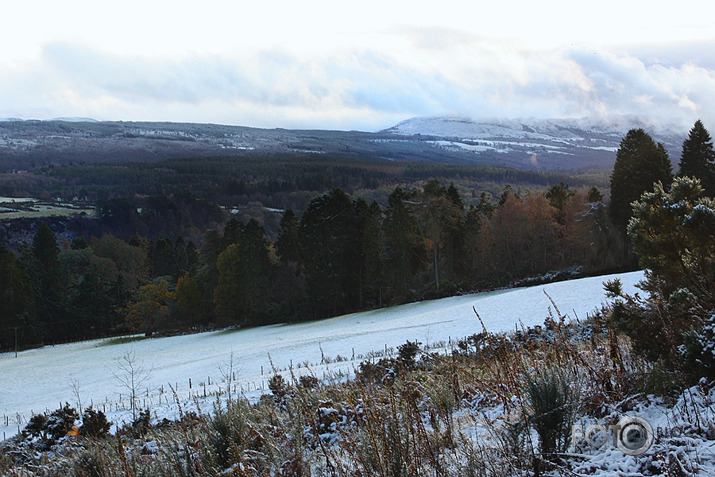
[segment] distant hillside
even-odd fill
[[[507,120],[480,122],[459,118],[418,118],[405,121],[391,128],[376,133],[351,131],[264,129],[208,124],[130,122],[99,122],[87,119],[66,118],[61,120],[43,121],[0,120],[0,171],[26,170],[36,166],[74,162],[150,161],[171,158],[193,157],[298,154],[316,154],[344,157],[367,157],[380,159],[467,164],[486,164],[540,170],[607,169],[612,166],[619,141],[631,127],[646,127],[638,120],[622,119],[612,124],[597,124],[582,120]],[[676,163],[685,132],[671,135],[655,135],[658,140],[664,142]]]
[[[583,119],[559,119],[549,120],[527,119],[479,121],[455,117],[412,118],[384,131],[401,137],[423,137],[436,146],[450,151],[468,151],[475,155],[499,155],[512,162],[522,160],[521,167],[541,169],[568,169],[612,165],[621,140],[630,128],[643,128],[659,142],[663,142],[676,162],[680,155],[680,149],[685,135],[657,129],[635,118],[619,117],[608,122]]]

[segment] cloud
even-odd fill
[[[625,51],[578,49],[536,50],[443,29],[397,29],[390,33],[403,40],[391,42],[385,47],[340,48],[307,56],[286,48],[259,49],[214,55],[187,54],[181,57],[165,58],[147,55],[118,55],[72,43],[47,43],[40,57],[0,71],[0,116],[30,117],[87,116],[102,119],[195,121],[274,127],[381,129],[407,117],[452,114],[477,118],[530,116],[539,117],[572,117],[632,114],[646,119],[675,122],[685,127],[699,117],[715,128],[715,68],[707,61],[696,61],[697,53],[691,52],[678,62],[679,49],[672,49],[660,60],[642,48],[631,54]]]

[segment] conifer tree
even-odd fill
[[[545,194],[546,199],[548,199],[551,206],[559,210],[563,209],[566,202],[570,197],[574,196],[574,191],[570,189],[568,185],[562,182],[551,186]]]
[[[479,246],[480,242],[479,237],[482,221],[482,215],[476,205],[470,205],[465,217],[460,239],[456,252],[460,258],[455,264],[455,278],[461,281],[473,281],[478,268]]]
[[[683,142],[682,149],[682,153],[678,176],[686,176],[699,179],[706,195],[713,196],[715,193],[715,153],[711,136],[700,120],[697,120],[690,131],[687,139]]]
[[[213,299],[215,306],[215,313],[218,324],[224,325],[241,323],[246,317],[243,317],[242,300],[240,296],[240,249],[238,244],[232,244],[227,247],[218,257],[216,264],[218,271],[218,283],[214,291]]]
[[[36,317],[36,305],[30,280],[22,264],[10,250],[0,244],[0,311],[0,350],[11,349],[14,345],[17,332],[21,345],[31,330],[30,326]]]
[[[36,234],[33,239],[32,248],[32,253],[34,258],[38,263],[42,271],[42,281],[50,288],[58,285],[60,276],[60,266],[58,258],[59,254],[59,247],[54,234],[45,221],[40,226]]]
[[[267,307],[269,294],[270,262],[264,229],[256,219],[250,219],[241,232],[239,242],[229,245],[219,256],[217,260],[218,276],[218,284],[214,292],[214,298],[216,315],[223,324],[261,324],[261,317]]]
[[[47,224],[43,221],[34,237],[28,262],[37,301],[39,315],[51,325],[45,330],[53,339],[65,339],[64,331],[55,322],[62,320],[62,299],[61,266],[59,260],[59,247],[54,234]]]
[[[356,259],[358,263],[358,307],[363,308],[366,302],[379,303],[381,299],[383,256],[380,239],[382,211],[376,201],[369,205],[364,199],[360,198],[354,201],[355,215],[356,219],[355,226]]]
[[[587,194],[587,198],[586,198],[588,203],[599,203],[603,201],[603,195],[600,191],[596,186],[592,186],[589,190]]]
[[[446,196],[449,201],[462,212],[464,209],[464,204],[462,200],[458,189],[455,187],[452,181],[446,191]]]
[[[227,223],[224,228],[223,236],[224,242],[225,247],[232,244],[239,243],[241,232],[243,225],[239,220],[235,218],[231,218]]]
[[[357,301],[358,291],[358,264],[355,259],[356,244],[355,229],[356,220],[352,200],[342,189],[337,188],[312,200],[311,200],[301,218],[300,230],[301,250],[307,283],[307,292],[310,303],[316,316],[336,315],[354,305],[353,301]]]
[[[199,256],[200,264],[197,274],[197,279],[203,292],[208,296],[212,294],[218,283],[218,279],[219,273],[217,267],[217,261],[219,256],[224,250],[224,246],[222,234],[216,229],[210,229],[204,235],[203,240],[203,244],[198,255]]]
[[[255,324],[260,315],[264,313],[268,303],[269,291],[269,282],[271,271],[271,266],[266,238],[264,229],[255,218],[251,218],[242,230],[239,245],[240,252],[241,284],[243,291],[245,309],[251,322]]]
[[[644,192],[652,191],[654,183],[659,181],[663,184],[670,184],[672,177],[672,167],[666,151],[663,145],[654,141],[643,129],[631,129],[622,140],[616,155],[616,160],[610,182],[611,188],[611,200],[609,209],[610,215],[615,225],[625,234],[625,228],[632,214],[631,203],[639,199]]]
[[[201,322],[206,318],[207,312],[206,300],[202,294],[196,280],[188,274],[186,274],[179,278],[176,286],[174,295],[180,316],[186,324],[192,326]]]
[[[413,275],[420,269],[427,258],[427,254],[419,227],[419,222],[408,206],[411,194],[398,186],[388,198],[388,206],[385,212],[384,229],[386,245],[386,251],[385,258],[388,280],[396,297],[403,297],[407,294]]]
[[[276,243],[276,248],[281,261],[286,262],[298,262],[300,257],[300,250],[298,232],[300,221],[292,209],[287,209],[280,220],[278,237]]]

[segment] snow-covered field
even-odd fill
[[[488,331],[495,332],[543,324],[552,306],[550,296],[562,314],[572,319],[583,319],[605,301],[602,282],[617,277],[622,279],[626,293],[635,291],[634,285],[643,278],[642,271],[608,276],[587,278],[531,287],[474,294],[409,304],[390,308],[352,314],[315,322],[211,332],[181,336],[123,342],[109,339],[89,341],[20,352],[16,359],[14,353],[0,353],[0,380],[3,389],[0,396],[0,432],[8,438],[22,428],[33,413],[56,409],[66,401],[77,408],[79,399],[84,407],[92,404],[116,422],[127,418],[127,389],[121,386],[120,360],[128,353],[135,355],[135,364],[142,364],[151,371],[140,390],[140,405],[149,407],[155,415],[172,417],[175,410],[172,386],[181,401],[191,401],[191,397],[227,390],[225,381],[232,361],[235,390],[253,398],[263,393],[274,367],[284,373],[292,367],[297,374],[311,372],[320,377],[352,372],[358,362],[373,353],[396,347],[408,340],[430,345],[449,342],[482,331],[482,327],[473,310],[478,312]]]

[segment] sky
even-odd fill
[[[42,119],[77,117],[111,120],[198,122],[263,127],[334,129],[376,131],[413,117],[454,116],[474,118],[606,118],[613,115],[632,115],[648,121],[672,124],[687,130],[699,117],[708,129],[715,126],[715,2],[704,0],[669,2],[609,0],[582,2],[555,0],[482,2],[478,1],[362,0],[358,2],[311,0],[192,0],[125,0],[117,3],[92,0],[25,0],[4,3],[0,8],[0,118]]]

